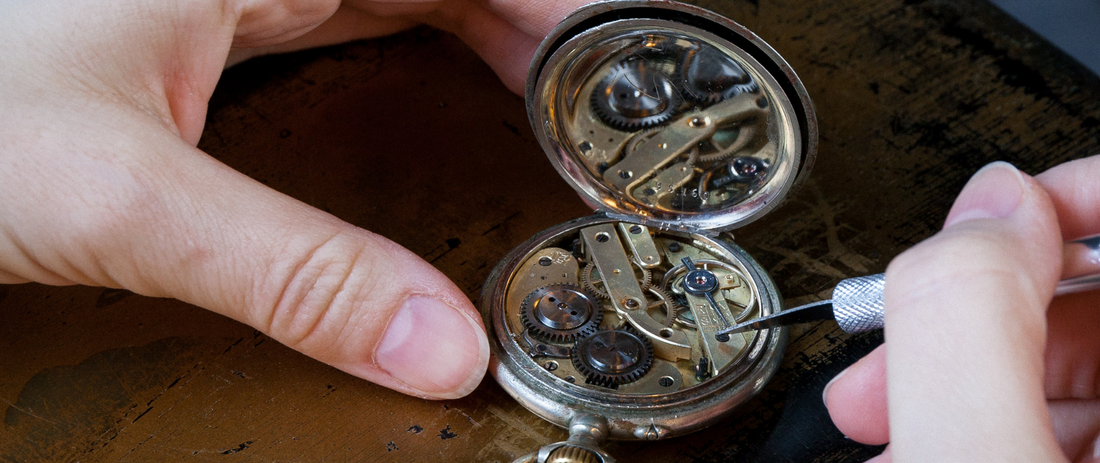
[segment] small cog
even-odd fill
[[[663,323],[665,327],[671,327],[676,318],[676,305],[674,300],[670,294],[663,290],[655,286],[648,287],[649,292],[657,296],[658,300],[647,302],[649,310],[662,305],[664,309],[665,319]]]
[[[648,372],[653,360],[653,347],[649,339],[628,328],[610,330],[601,330],[579,340],[574,347],[572,353],[572,362],[576,369],[586,377],[586,383],[614,389],[621,385],[635,381]]]
[[[681,100],[671,78],[650,61],[642,59],[623,61],[612,67],[594,89],[591,97],[594,110],[599,118],[612,127],[624,130],[634,130],[652,127],[669,119],[679,107]]]
[[[582,275],[583,285],[585,289],[605,300],[610,300],[610,296],[605,288],[596,286],[597,282],[602,285],[602,279],[593,279],[593,272],[596,268],[595,263],[589,262],[585,267]],[[635,272],[636,277],[643,292],[652,286],[652,272],[638,264],[634,259],[631,259],[634,269],[641,272],[640,278]]]
[[[688,328],[697,329],[698,327],[693,314],[688,307],[681,305],[676,308],[676,313],[675,322]]]
[[[594,262],[589,262],[585,267],[583,271],[583,284],[585,289],[595,294],[600,298],[606,300],[610,299],[609,293],[602,288],[595,287],[595,282],[602,282],[602,280],[592,280],[592,273],[596,266]]]
[[[538,288],[525,298],[521,307],[521,321],[526,328],[534,334],[553,341],[571,341],[595,332],[602,320],[603,312],[598,296],[571,284],[556,284]]]
[[[699,156],[699,162],[708,164],[726,159],[747,147],[755,138],[758,130],[755,125],[748,124],[732,129],[722,130],[715,134],[711,139],[701,143],[705,143],[710,146],[713,150],[707,154]],[[732,141],[726,140],[722,141],[728,141],[723,149],[722,143],[717,141],[718,137],[729,137],[734,139]]]
[[[697,329],[693,314],[690,310],[683,288],[678,285],[673,285],[671,293],[667,292],[670,296],[674,312],[674,318],[673,323],[693,329]],[[666,324],[669,322],[666,319]]]

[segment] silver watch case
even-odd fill
[[[668,1],[615,1],[592,4],[571,14],[544,39],[531,64],[526,90],[527,109],[535,134],[556,169],[598,213],[546,229],[511,251],[489,275],[479,303],[491,340],[490,372],[507,392],[531,412],[571,431],[569,441],[549,445],[516,461],[615,461],[597,446],[604,438],[651,440],[686,434],[716,422],[762,389],[778,368],[786,341],[786,329],[769,329],[721,343],[692,341],[691,352],[669,346],[695,329],[700,340],[709,323],[737,316],[760,316],[782,310],[782,298],[768,274],[724,232],[754,221],[774,208],[804,181],[816,156],[817,126],[812,104],[798,77],[770,46],[739,24],[701,8]],[[619,252],[604,253],[595,239],[609,236],[627,257],[640,289],[654,284],[641,282],[642,267],[666,271],[654,295],[665,306],[663,324],[679,328],[666,332],[651,324],[660,314],[631,318],[628,298],[617,285],[608,260]],[[652,371],[618,377],[610,358],[581,342],[595,330],[609,330],[610,320],[648,346]],[[597,328],[581,324],[577,315],[531,327],[535,304],[556,300],[548,295],[570,295],[611,319],[597,319]],[[738,283],[737,289],[712,290],[720,300],[727,294],[752,295],[741,314],[735,315],[736,296],[720,303],[686,290],[693,270],[706,270]],[[597,289],[579,266],[598,267],[605,296],[598,298],[585,288]],[[696,367],[693,378],[685,364],[726,355],[723,366]],[[642,240],[650,254],[634,250],[631,232],[650,237]],[[578,364],[561,356],[583,349],[587,360]],[[630,342],[612,348],[627,347],[629,362],[638,359]],[[560,351],[556,358],[536,349]],[[660,263],[644,266],[652,254]],[[696,260],[683,260],[689,248]],[[587,379],[581,375],[605,367]],[[571,458],[562,451],[580,451]],[[680,338],[661,339],[670,332]]]

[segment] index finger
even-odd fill
[[[888,266],[885,298],[888,401],[892,453],[898,460],[941,461],[1045,461],[1062,457],[1052,432],[1043,387],[1043,354],[1046,341],[1046,310],[1059,274],[1061,242],[1052,206],[1039,185],[1007,164],[995,162],[975,175],[960,194],[942,232],[900,255]]]
[[[425,23],[455,33],[486,61],[508,88],[522,95],[530,62],[537,47],[554,26],[575,9],[586,4],[591,0],[550,1],[546,0],[491,0],[486,2],[462,0],[455,0],[441,3],[438,9],[423,17]]]

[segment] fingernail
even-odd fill
[[[467,394],[475,388],[483,376],[488,354],[488,344],[483,331],[471,320],[451,306],[429,297],[413,296],[408,299],[391,320],[375,352],[375,359],[379,367],[409,386],[427,395],[437,398],[456,398]]]
[[[1025,185],[1023,175],[1013,166],[1006,162],[998,161],[987,165],[978,171],[968,182],[956,200],[945,221],[944,228],[962,222],[975,219],[1004,218],[1012,214],[1021,203]]]
[[[833,378],[825,385],[822,395],[823,404],[824,402],[827,408],[827,399],[828,393],[833,384],[848,372],[851,367],[848,367]]]

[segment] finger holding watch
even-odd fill
[[[269,188],[233,170],[194,147],[202,131],[208,102],[233,46],[272,46],[326,30],[331,34],[299,45],[315,45],[393,31],[422,19],[397,12],[365,13],[328,23],[340,3],[287,0],[240,2],[209,0],[176,4],[143,0],[71,2],[50,0],[7,4],[21,14],[0,14],[0,69],[0,108],[0,205],[0,283],[80,284],[124,288],[149,296],[177,298],[252,325],[282,343],[351,374],[412,395],[437,399],[455,398],[473,391],[485,373],[489,348],[481,319],[463,292],[427,262],[389,240],[349,224]],[[508,34],[538,34],[559,8],[547,1],[525,13],[524,2],[492,3],[450,1],[429,3],[430,8],[451,9],[453,23],[482,34],[468,37],[485,57],[496,60],[502,73],[531,58],[520,48],[510,57]]]
[[[874,444],[891,443],[891,450],[883,457],[935,461],[954,458],[1058,459],[1078,454],[1088,436],[1066,432],[1057,422],[1052,430],[1050,415],[1065,416],[1056,405],[1048,410],[1047,399],[1058,398],[1050,386],[1051,378],[1082,377],[1072,374],[1082,358],[1097,358],[1100,346],[1082,342],[1083,335],[1068,336],[1069,332],[1100,324],[1099,311],[1060,310],[1068,302],[1094,299],[1094,295],[1084,294],[1057,300],[1050,312],[1050,342],[1047,338],[1047,309],[1061,265],[1061,251],[1047,248],[1063,239],[1058,227],[1059,219],[1068,228],[1065,240],[1090,233],[1096,204],[1100,204],[1100,190],[1080,184],[1100,173],[1100,160],[1093,158],[1063,165],[1033,179],[1000,162],[983,169],[968,183],[950,213],[943,232],[898,257],[888,271],[886,344],[838,376],[827,388],[825,400],[838,427],[855,440]],[[1096,406],[1096,384],[1090,394],[1078,395],[1087,401],[1075,404],[1074,410]],[[1078,323],[1062,324],[1065,312],[1076,315]],[[1052,359],[1052,353],[1068,351],[1073,354]],[[1089,385],[1075,385],[1076,390],[1086,390]]]

